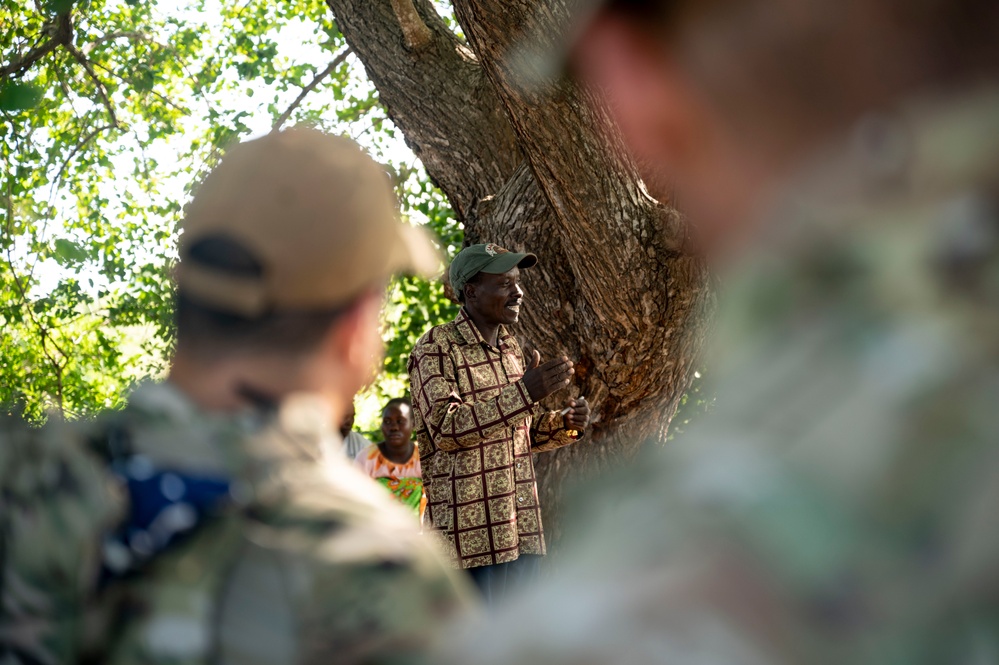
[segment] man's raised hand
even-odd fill
[[[590,409],[585,397],[580,396],[576,398],[567,400],[563,418],[565,429],[581,432],[589,425]]]
[[[522,379],[533,402],[538,402],[554,392],[569,385],[572,376],[574,372],[573,363],[565,355],[540,364],[540,353],[535,350],[530,364]]]

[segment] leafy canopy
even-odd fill
[[[226,3],[219,1],[1,0],[0,11],[0,413],[20,412],[38,422],[52,409],[73,417],[120,404],[130,383],[162,373],[172,341],[170,267],[175,258],[177,226],[194,184],[212,167],[226,144],[268,131],[274,126],[307,123],[354,137],[394,171],[404,214],[434,230],[450,255],[460,246],[461,233],[447,204],[399,136],[325,6],[320,0]],[[405,360],[414,341],[427,328],[455,315],[437,283],[405,278],[392,283],[385,315],[386,371],[359,406],[359,423],[373,429],[380,401],[405,391]]]

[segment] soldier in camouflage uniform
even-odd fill
[[[0,615],[0,662],[53,664],[83,661],[118,663],[420,663],[428,629],[467,604],[463,580],[456,580],[402,510],[343,458],[334,424],[340,422],[355,392],[368,379],[381,347],[378,319],[386,281],[393,272],[429,273],[438,268],[437,256],[428,240],[397,219],[390,185],[384,171],[349,140],[310,130],[289,130],[234,147],[199,189],[186,214],[178,270],[178,346],[168,381],[139,387],[124,410],[82,425],[54,422],[35,432],[8,422],[0,433],[2,611]]]
[[[489,619],[463,643],[448,645],[451,662],[906,665],[999,663],[999,149],[999,11],[994,3],[956,0],[924,3],[810,1],[773,16],[780,3],[741,1],[709,3],[624,0],[596,12],[577,47],[576,72],[614,100],[613,110],[638,154],[658,161],[689,186],[679,196],[701,215],[700,239],[723,272],[722,315],[709,363],[716,377],[717,407],[696,428],[666,449],[656,449],[606,482],[607,492],[565,502],[580,509],[557,576]],[[822,49],[842,60],[827,62],[838,107],[816,105],[824,93],[796,86],[798,67],[815,67]],[[735,237],[752,245],[737,262],[729,259]],[[851,68],[850,48],[867,54],[864,72]],[[699,132],[715,132],[700,149],[686,141]],[[513,623],[534,627],[509,641]],[[667,100],[658,115],[642,105]],[[750,92],[733,73],[750,73]],[[752,105],[769,103],[771,118]],[[789,109],[816,115],[803,120]],[[763,171],[740,172],[752,163]]]

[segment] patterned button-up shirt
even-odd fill
[[[518,342],[504,327],[499,330],[499,349],[486,342],[463,308],[455,320],[429,330],[417,343],[408,362],[414,410],[414,430],[418,442],[428,506],[424,520],[428,527],[441,534],[445,550],[458,567],[468,568],[514,561],[521,554],[546,554],[532,452],[553,450],[576,441],[567,434],[559,412],[547,412],[532,401],[523,382],[524,358]]]

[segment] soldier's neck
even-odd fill
[[[172,362],[168,380],[200,409],[215,413],[232,413],[248,409],[277,408],[288,396],[298,393],[313,393],[327,401],[335,423],[342,417],[346,402],[338,398],[334,385],[317,385],[308,372],[301,371],[291,363],[277,359],[258,358],[251,361],[237,358],[211,361],[199,356],[177,353]]]

